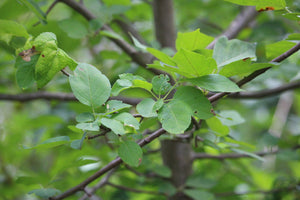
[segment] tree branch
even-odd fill
[[[77,101],[76,97],[71,93],[59,93],[41,92],[38,92],[34,93],[14,94],[1,94],[0,92],[0,102],[1,100],[25,102],[35,100],[50,100],[69,101]],[[142,99],[131,98],[123,97],[117,96],[119,97],[110,97],[109,100],[119,100],[125,103],[132,105],[137,105]]]
[[[141,66],[145,68],[147,67],[147,64],[149,64],[153,62],[154,58],[151,54],[147,53],[143,53],[138,51],[128,43],[124,40],[117,39],[109,37],[109,39],[115,43],[118,46],[127,54],[132,58],[132,60]],[[87,9],[84,5],[77,2],[73,0],[59,0],[59,1],[64,3],[75,10],[89,21],[96,18],[96,16]],[[159,70],[150,68],[151,69],[147,68],[148,70],[153,72],[155,74],[160,74],[164,73]],[[110,31],[111,32],[115,32],[107,25],[103,25],[102,30]]]
[[[300,88],[300,81],[296,81],[298,82],[292,82],[281,86],[276,88],[264,90],[256,92],[241,92],[233,93],[228,95],[229,98],[238,99],[256,99],[268,97],[276,95],[286,91],[298,88]]]
[[[280,62],[284,60],[295,53],[296,52],[300,49],[300,42],[293,47],[284,53],[270,61],[271,62]],[[254,72],[248,76],[244,78],[238,82],[237,83],[238,86],[240,87],[245,84],[249,82],[258,76],[267,71],[267,70],[271,68],[272,67],[268,67],[268,68],[261,69]],[[220,92],[222,93],[218,93],[208,98],[211,102],[213,102],[231,93],[225,92]]]
[[[225,36],[229,39],[235,38],[241,30],[242,30],[249,25],[248,24],[254,20],[258,14],[258,13],[255,8],[256,7],[245,7],[245,9],[236,17],[234,21],[232,21],[229,27],[220,35]],[[207,46],[208,49],[212,49],[220,36],[216,38],[215,37],[214,41]]]
[[[86,186],[98,178],[112,169],[118,166],[123,162],[120,157],[118,157],[112,161],[104,167],[95,173],[91,176],[86,179],[82,182],[74,187],[55,197],[50,197],[49,200],[60,200],[65,198],[77,192],[78,191],[83,191]],[[154,132],[150,135],[139,142],[138,144],[142,147],[149,143],[160,136],[161,135],[165,133],[165,130],[161,128]]]

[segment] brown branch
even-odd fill
[[[90,188],[86,188],[86,190],[88,193],[88,194],[92,195],[99,189],[106,185],[109,179],[113,174],[115,172],[116,168],[115,168],[111,170],[106,174],[106,176],[99,181],[94,187]],[[91,197],[86,194],[84,196],[79,199],[80,200],[85,200],[90,198]]]
[[[69,101],[77,101],[76,97],[71,93],[59,93],[41,92],[37,92],[35,93],[13,94],[1,94],[0,92],[0,101],[6,100],[7,101],[15,101],[24,102],[36,100],[50,100]],[[109,100],[119,100],[125,103],[132,105],[137,105],[141,100],[141,99],[122,97],[118,97],[120,96],[116,97],[110,97]]]
[[[270,61],[271,62],[280,62],[284,60],[295,53],[296,52],[300,49],[300,42],[293,47],[284,53]],[[254,72],[248,76],[244,78],[238,82],[237,83],[238,86],[240,87],[245,84],[249,82],[258,76],[265,72],[272,67],[267,67],[269,68],[263,68],[265,69],[258,70]],[[222,93],[218,93],[210,97],[209,98],[210,101],[213,102],[231,93],[225,92],[220,92]]]
[[[63,199],[77,192],[78,191],[83,191],[86,186],[98,178],[112,169],[118,166],[123,162],[120,157],[118,157],[112,161],[104,167],[95,173],[91,176],[86,179],[82,182],[74,187],[55,197],[50,197],[49,200],[58,200]],[[149,143],[160,136],[161,135],[165,133],[165,130],[161,128],[154,132],[150,135],[139,142],[138,144],[142,147]]]
[[[128,192],[141,193],[155,195],[159,195],[168,196],[165,193],[156,191],[151,191],[141,190],[133,188],[131,188],[121,185],[117,185],[110,182],[109,182],[106,184],[116,188],[123,190],[130,191]]]
[[[231,39],[237,36],[244,28],[248,26],[250,22],[251,22],[255,19],[258,14],[258,13],[255,8],[256,7],[246,7],[235,19],[235,20],[231,22],[230,26],[220,35],[225,36],[229,39]],[[216,38],[215,37],[214,41],[207,46],[208,49],[212,49],[220,36]]]
[[[117,39],[109,37],[108,38],[112,41],[118,46],[127,54],[132,58],[132,60],[141,66],[145,68],[147,67],[147,64],[149,64],[153,62],[154,58],[151,54],[147,53],[143,53],[138,51],[128,43],[124,40]],[[75,10],[89,21],[96,18],[96,16],[87,9],[84,5],[77,2],[73,0],[59,0],[59,1],[64,3]],[[162,74],[163,72],[159,70],[155,69],[150,69],[146,68],[150,71],[151,71],[155,74]],[[107,25],[103,25],[102,30],[113,32],[113,30]]]
[[[239,99],[256,99],[268,97],[276,95],[286,91],[298,88],[300,88],[300,81],[296,81],[298,82],[292,82],[281,86],[276,88],[264,90],[256,92],[243,92],[233,93],[229,95],[228,94],[228,98]]]
[[[45,13],[46,15],[47,16],[59,1],[60,0],[55,0],[49,7]],[[37,22],[32,26],[36,26],[42,22],[39,21]]]
[[[164,47],[169,47],[175,49],[176,32],[174,20],[174,15],[173,0],[154,0],[152,5],[153,5],[154,22],[155,26],[155,30],[156,38],[163,48]]]

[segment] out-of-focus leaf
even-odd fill
[[[63,20],[58,22],[58,25],[60,28],[61,29],[68,34],[69,37],[73,38],[78,39],[82,38],[86,36],[88,32],[86,26],[84,24],[77,20],[73,19],[65,19]]]
[[[185,189],[183,192],[188,196],[195,200],[214,200],[215,198],[213,194],[203,190],[197,189]]]

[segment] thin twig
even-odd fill
[[[55,197],[50,197],[49,200],[60,200],[65,198],[77,192],[82,190],[90,183],[109,171],[114,168],[118,166],[123,162],[120,157],[118,157],[112,161],[104,167],[95,173],[91,176],[86,179],[82,182],[74,187]],[[165,130],[161,128],[162,129],[159,129],[138,143],[141,147],[142,147],[149,143],[160,136],[161,135],[165,133]]]
[[[61,72],[68,77],[70,77],[70,74],[66,71],[64,70],[66,69],[62,69]]]
[[[50,12],[55,6],[59,1],[60,0],[55,0],[49,7],[45,13],[46,17]],[[32,25],[35,26],[36,26],[42,22],[39,21],[34,24]]]
[[[288,91],[293,89],[300,88],[300,81],[296,81],[298,82],[292,82],[281,86],[276,88],[264,90],[256,92],[243,92],[233,93],[229,95],[228,94],[228,98],[241,99],[256,99],[268,97],[280,94],[280,93]]]
[[[96,191],[106,185],[109,179],[113,174],[116,170],[116,168],[115,168],[111,170],[106,174],[106,176],[99,181],[94,187],[90,188],[85,188],[85,190],[87,190],[89,195],[90,194],[93,195]],[[85,200],[90,198],[91,197],[86,194],[84,196],[79,199],[80,200]]]
[[[271,62],[280,62],[284,60],[295,53],[296,52],[300,49],[300,42],[293,47],[284,53],[277,57],[272,60]],[[265,72],[272,67],[267,67],[269,68],[263,68],[265,69],[258,70],[254,72],[248,76],[244,78],[238,82],[237,83],[238,86],[240,87],[249,82],[258,76]],[[227,92],[220,92],[222,93],[218,93],[208,98],[211,102],[213,102],[231,93]]]

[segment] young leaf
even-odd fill
[[[178,134],[182,133],[189,127],[191,120],[192,109],[185,102],[177,100],[172,100],[161,108],[158,113],[158,118],[161,123],[163,128],[170,133],[174,134]]]
[[[44,149],[51,148],[65,144],[70,142],[70,138],[67,136],[59,136],[57,137],[51,138],[41,143],[36,146],[32,147],[23,147],[26,149]]]
[[[141,147],[136,143],[132,141],[126,141],[122,143],[118,150],[118,154],[123,161],[127,164],[134,167],[138,167],[140,164],[142,160],[142,157],[143,153]]]
[[[71,148],[80,150],[82,147],[83,142],[85,139],[87,132],[83,132],[85,133],[82,135],[81,139],[77,140],[73,140],[70,145],[71,147]]]
[[[163,95],[167,93],[171,88],[172,87],[170,83],[169,84],[169,80],[170,80],[168,76],[166,75],[160,74],[162,75],[154,76],[152,79],[152,84],[153,90],[156,94],[160,96],[161,95]]]
[[[236,76],[234,75],[242,76],[246,76],[255,71],[261,69],[269,67],[274,65],[275,64],[265,63],[255,63],[251,64],[251,60],[249,59],[245,60],[241,60],[231,63],[227,65],[223,66],[219,72],[219,74],[227,77]]]
[[[114,119],[106,118],[102,118],[101,120],[101,124],[110,129],[116,134],[119,135],[124,135],[125,133],[125,131],[123,125],[120,121]]]
[[[210,74],[212,75],[208,75],[197,78],[187,79],[188,81],[197,86],[210,91],[221,92],[235,92],[242,91],[236,84],[227,78],[221,75],[215,74]]]
[[[92,122],[88,123],[78,123],[76,126],[76,128],[86,131],[99,131],[99,124],[96,122]]]
[[[251,157],[261,161],[263,162],[266,160],[264,158],[253,153],[238,149],[234,148],[231,148],[231,150],[237,153],[238,153],[250,156]]]
[[[196,189],[185,189],[183,192],[188,196],[195,200],[215,200],[215,198],[213,194],[208,192],[204,190]]]
[[[211,58],[207,58],[206,56],[183,49],[180,49],[175,55],[173,59],[176,63],[180,71],[184,72],[184,73],[188,74],[188,78],[195,77],[199,77],[201,76],[210,74],[214,72],[217,68],[215,60]]]
[[[137,119],[133,117],[130,113],[122,112],[124,113],[121,113],[115,117],[113,118],[116,120],[123,122],[125,126],[133,127],[136,130],[140,129],[139,128],[139,123]]]
[[[29,192],[27,193],[30,194],[34,194],[42,198],[47,199],[60,193],[61,193],[61,191],[53,188],[44,188],[42,189],[36,189],[32,190]]]
[[[106,106],[107,108],[106,114],[107,114],[119,111],[126,108],[130,108],[131,106],[131,105],[121,102],[123,101],[115,100],[112,100],[108,101]]]
[[[91,65],[83,63],[80,63],[74,72],[74,75],[70,75],[69,81],[73,92],[76,98],[82,103],[89,106],[93,109],[99,107],[106,102],[110,95],[111,88],[110,83],[107,77],[101,73],[98,69]]]
[[[225,110],[221,111],[218,115],[219,115],[218,119],[222,122],[222,124],[229,126],[232,126],[240,124],[245,122],[245,119],[242,117],[241,116],[237,111],[233,110]]]
[[[164,63],[171,66],[176,66],[176,64],[169,55],[165,54],[165,53],[153,48],[149,48],[148,46],[147,51],[150,53],[154,56],[159,60]]]
[[[51,32],[44,32],[42,33],[35,38],[33,43],[31,44],[36,47],[34,48],[38,51],[42,51],[46,46],[47,48],[47,43],[50,43],[51,45],[55,44],[53,45],[57,46],[57,39],[55,34]]]
[[[74,60],[67,56],[65,52],[62,50],[56,47],[56,45],[52,44],[50,45],[49,41],[46,46],[43,50],[36,64],[35,75],[37,83],[38,88],[41,88],[47,84],[55,75],[59,71],[67,66],[73,67],[78,64],[74,61]]]
[[[265,46],[266,54],[267,59],[271,60],[282,54],[292,48],[295,44],[294,42],[283,40],[285,41],[280,41],[275,43],[269,44]]]
[[[0,19],[0,40],[3,40],[7,38],[7,37],[11,38],[11,36],[16,36],[28,38],[29,36],[29,35],[23,25],[20,24],[14,21],[8,20],[4,20]]]
[[[222,124],[222,123],[217,117],[213,117],[208,119],[207,118],[206,122],[209,128],[215,132],[221,134],[223,136],[224,136],[228,135],[230,131],[228,127],[228,126]]]
[[[145,79],[140,76],[135,75],[131,74],[122,74],[118,76],[121,78],[119,79],[118,79],[115,83],[112,88],[112,94],[113,96],[117,96],[120,92],[126,89],[133,88],[140,88],[144,89],[148,91],[151,91],[152,87],[152,84],[148,83]]]
[[[226,1],[240,5],[247,6],[256,6],[256,8],[257,10],[264,9],[268,7],[273,7],[275,9],[285,9],[286,5],[286,4],[285,0],[224,0]]]
[[[256,59],[256,44],[253,44],[235,39],[229,41],[225,36],[219,38],[214,47],[213,56],[217,63],[217,66],[220,67],[236,61],[241,60],[247,58]]]
[[[28,88],[34,83],[35,79],[35,66],[38,60],[39,56],[40,55],[35,55],[33,56],[32,56],[30,61],[29,62],[25,61],[20,57],[17,57],[15,65],[17,67],[16,76],[16,80],[19,87],[23,89],[27,89]]]
[[[81,123],[94,121],[95,119],[93,114],[89,112],[85,112],[83,113],[82,113],[76,116],[76,121]]]
[[[198,29],[192,32],[183,33],[179,32],[177,36],[176,43],[176,48],[178,52],[181,49],[185,49],[190,51],[194,51],[194,50],[206,48],[206,46],[210,44],[214,39],[213,37],[209,36],[206,35],[200,32],[200,29]]]
[[[144,117],[156,117],[157,115],[157,114],[154,109],[153,109],[156,102],[152,99],[150,98],[145,98],[147,99],[143,99],[140,103],[137,104],[136,108],[139,114],[140,114]]]
[[[213,115],[211,111],[212,107],[209,101],[200,90],[195,88],[191,86],[183,86],[178,88],[173,98],[175,100],[179,100],[184,102],[190,107],[194,114],[193,115],[201,119],[209,119],[207,118],[213,117]]]
[[[23,4],[27,6],[39,19],[41,23],[46,24],[46,14],[41,10],[39,6],[35,1],[31,0],[20,0]]]
[[[88,32],[86,26],[84,24],[77,20],[71,18],[69,19],[65,19],[58,22],[58,25],[60,29],[61,29],[68,34],[69,37],[73,38],[78,39],[82,38],[86,36]]]

